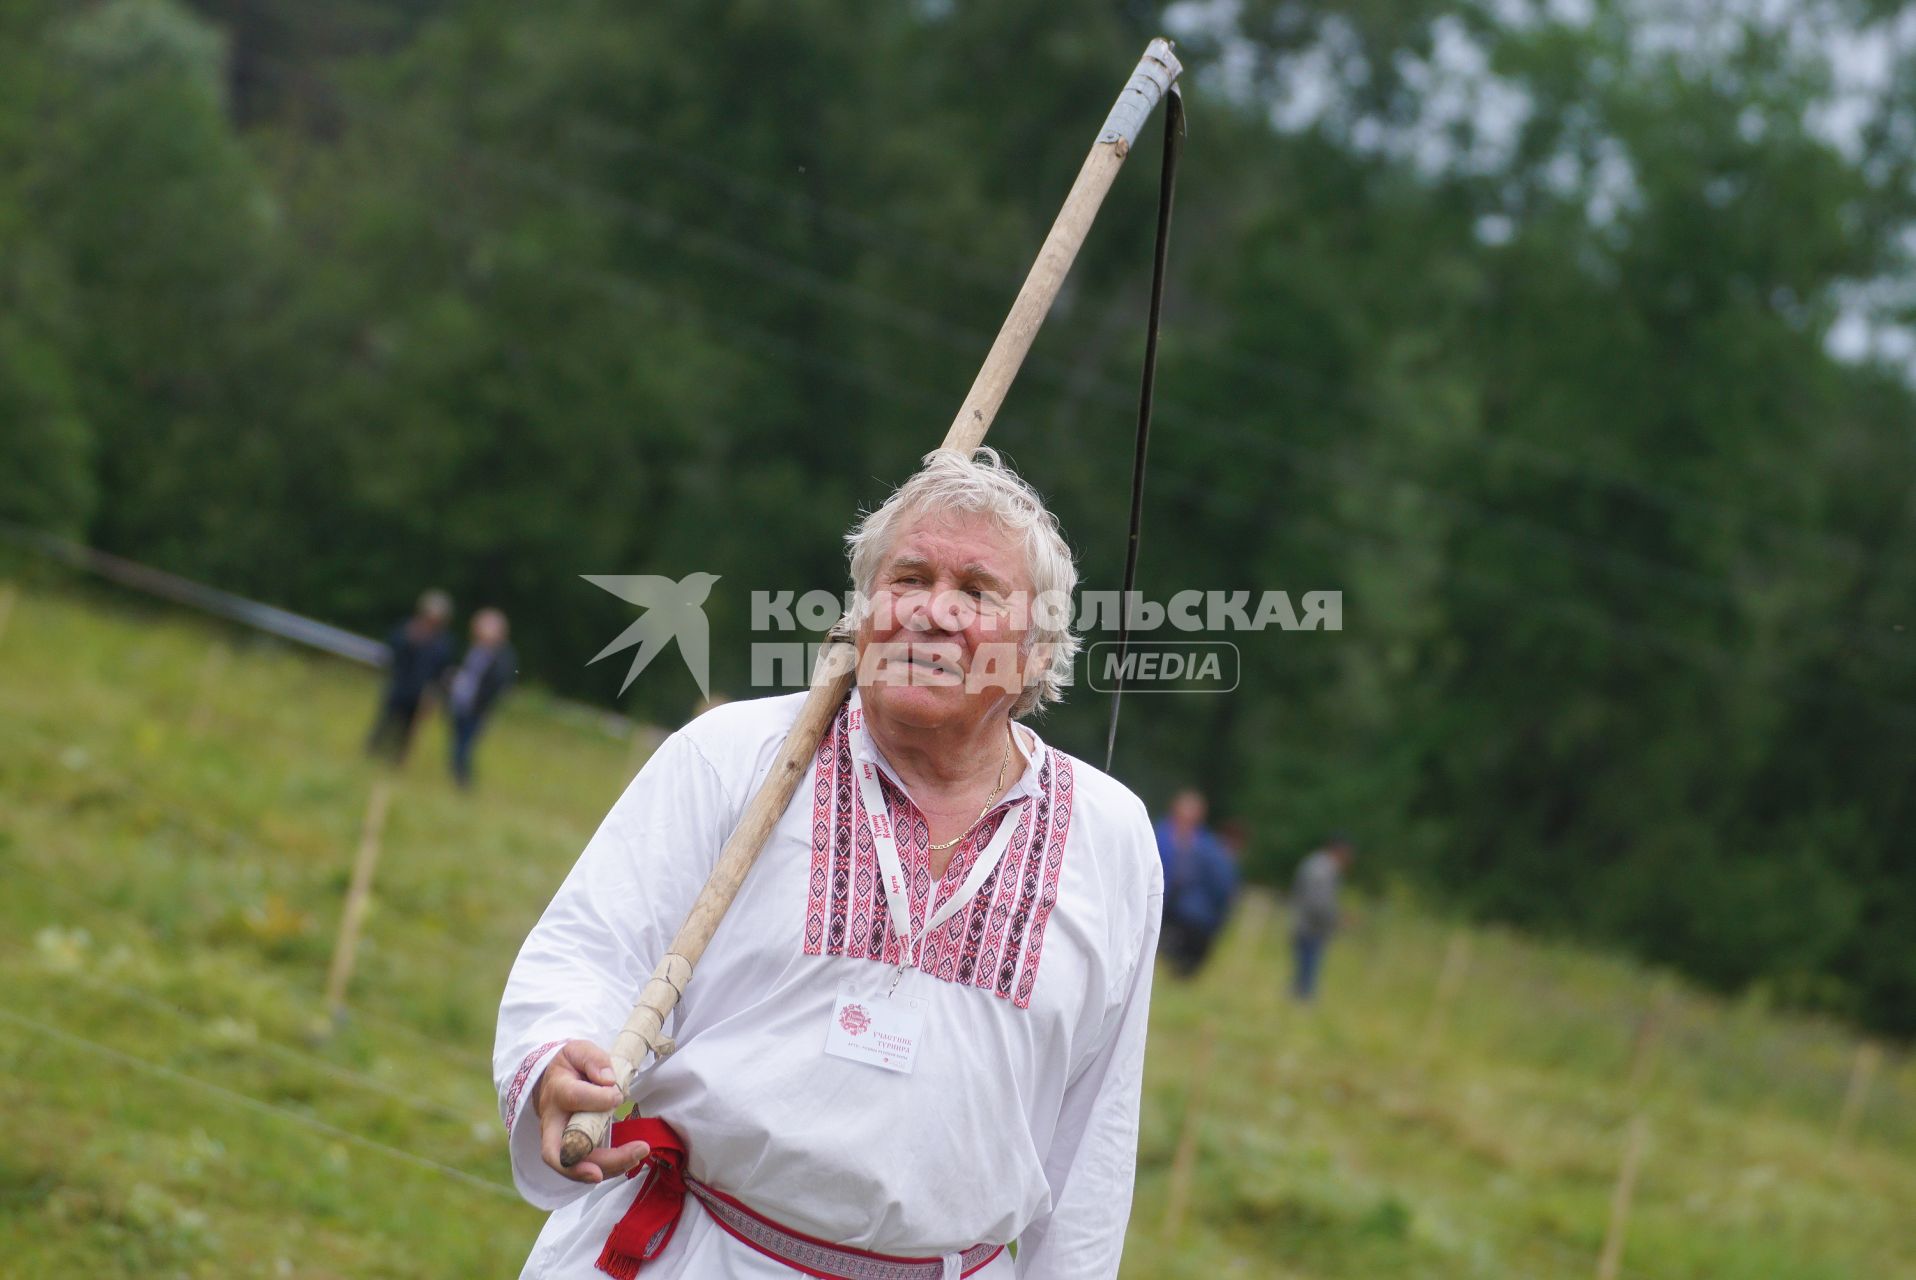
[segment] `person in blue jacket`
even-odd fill
[[[1165,885],[1160,951],[1178,977],[1190,977],[1200,968],[1229,913],[1237,889],[1238,877],[1234,859],[1219,837],[1206,826],[1207,801],[1196,789],[1185,789],[1173,798],[1168,814],[1155,826]]]

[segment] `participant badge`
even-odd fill
[[[922,997],[894,996],[889,998],[864,994],[839,993],[831,1018],[825,1046],[826,1054],[876,1066],[883,1069],[910,1074],[922,1036],[926,1002]]]

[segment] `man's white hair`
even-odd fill
[[[1005,464],[996,450],[982,446],[968,455],[944,448],[925,455],[922,468],[896,490],[879,507],[863,516],[846,536],[856,602],[853,613],[845,621],[845,631],[854,632],[869,611],[876,578],[897,537],[919,517],[946,512],[983,515],[1022,542],[1035,599],[1024,603],[1030,621],[1024,648],[1029,657],[1025,687],[1011,709],[1013,718],[1025,717],[1047,703],[1060,701],[1072,675],[1080,640],[1069,628],[1078,570],[1056,520],[1035,490]]]

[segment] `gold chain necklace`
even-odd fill
[[[1009,728],[1007,741],[996,783],[985,804],[971,825],[958,836],[945,842],[929,844],[929,849],[933,851],[943,851],[953,847],[964,839],[977,824],[990,810],[1003,788],[1011,751],[1012,742]]]

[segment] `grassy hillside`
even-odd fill
[[[320,1040],[320,991],[372,771],[357,754],[375,688],[372,675],[106,598],[48,586],[23,591],[0,641],[0,1275],[492,1277],[515,1274],[540,1218],[511,1195],[486,1062],[497,995],[519,941],[636,762],[630,746],[528,694],[515,697],[483,749],[479,791],[460,796],[444,780],[442,731],[429,727],[397,789],[352,997],[352,1019]],[[1252,901],[1200,982],[1162,986],[1155,1014],[1129,1277],[1589,1277],[1595,1267],[1630,1116],[1641,1111],[1648,1133],[1621,1275],[1648,1279],[1916,1277],[1916,1075],[1904,1057],[1885,1058],[1849,1143],[1836,1138],[1857,1044],[1840,1029],[1707,1000],[1617,961],[1496,932],[1461,933],[1394,896],[1369,905],[1330,958],[1324,1007],[1301,1013],[1281,998],[1284,939],[1267,902]],[[1182,1231],[1167,1237],[1164,1213],[1195,1071],[1208,1058]],[[1458,997],[1438,1011],[1446,968]]]

